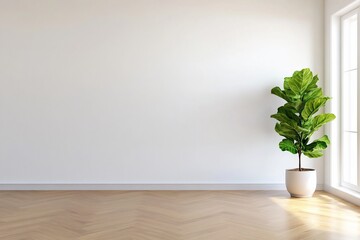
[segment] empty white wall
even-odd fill
[[[277,146],[281,139],[273,130],[275,122],[269,117],[283,101],[269,94],[273,86],[282,84],[283,77],[291,75],[294,70],[309,66],[323,78],[323,1],[318,0],[134,0],[111,1],[107,0],[28,0],[0,1],[0,183],[284,183],[284,169],[297,166],[296,156],[280,151]],[[319,184],[323,181],[322,160],[305,160],[304,165],[310,167],[315,166],[319,172]]]

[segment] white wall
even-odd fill
[[[269,117],[282,102],[270,94],[271,87],[282,84],[282,79],[298,69],[309,66],[323,78],[323,1],[319,0],[171,0],[121,0],[68,0],[64,1],[32,0],[0,1],[0,183],[284,183],[284,169],[297,166],[296,156],[280,151],[277,146],[281,139],[273,130],[275,121]],[[323,181],[322,160],[304,160],[304,166],[316,166],[319,172],[319,184]]]

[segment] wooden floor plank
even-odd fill
[[[360,208],[337,198],[325,192],[317,192],[313,198],[294,199],[289,197],[285,191],[0,191],[0,239],[9,240],[33,239],[40,240],[96,240],[118,239],[141,240],[185,240],[264,239],[332,239],[341,240],[360,239]]]

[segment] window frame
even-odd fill
[[[360,133],[359,129],[360,125],[360,96],[359,98],[360,90],[360,76],[359,72],[360,58],[360,7],[348,12],[340,17],[340,150],[340,186],[344,187],[353,191],[360,192]],[[344,22],[355,15],[357,15],[357,64],[356,68],[357,74],[357,119],[357,156],[357,185],[352,184],[344,180],[345,171],[344,162],[344,134],[345,130],[344,125],[344,109],[343,105],[344,99],[344,89],[343,84],[345,77],[344,56],[345,52],[344,43]]]

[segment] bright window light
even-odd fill
[[[359,25],[358,21],[359,17],[359,11],[358,9],[348,14],[344,15],[341,19],[341,90],[341,185],[350,189],[358,191],[360,190],[360,173],[359,154],[358,117],[358,108],[359,104],[358,91],[358,50],[359,40],[358,33]]]

